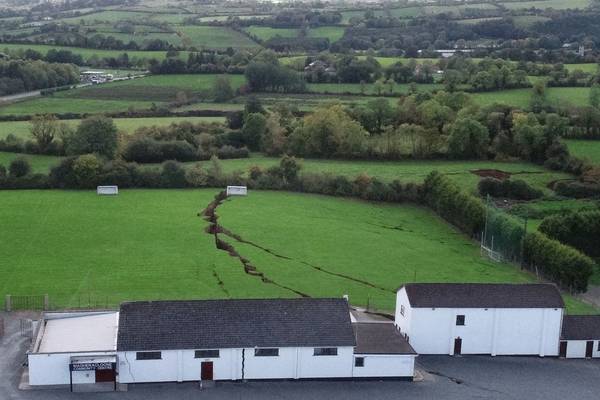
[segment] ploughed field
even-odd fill
[[[251,191],[249,196],[228,199],[216,208],[219,226],[217,236],[223,250],[217,249],[215,235],[206,231],[212,224],[199,214],[212,202],[218,190],[122,190],[117,197],[99,197],[92,191],[5,191],[0,194],[0,294],[27,295],[49,294],[53,306],[69,307],[114,305],[123,300],[148,299],[274,297],[349,295],[352,303],[387,310],[394,308],[394,290],[405,282],[527,282],[534,278],[511,265],[493,263],[480,257],[478,246],[428,210],[415,205],[382,204],[313,195]],[[567,297],[570,312],[592,312],[589,307]]]

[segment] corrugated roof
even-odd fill
[[[563,317],[563,321],[561,338],[568,340],[596,340],[600,339],[600,315],[568,315]]]
[[[412,283],[404,286],[411,306],[418,308],[564,308],[564,302],[556,286],[551,284],[491,284],[469,283]]]
[[[174,301],[129,302],[121,304],[117,347],[117,351],[231,348],[254,347],[297,347],[354,346],[355,342],[349,314],[348,302],[344,299],[322,299],[303,298],[295,299],[206,300]]]
[[[404,338],[396,328],[393,323],[354,323],[353,326],[356,338],[356,343],[355,354],[417,354],[410,344]]]

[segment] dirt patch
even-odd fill
[[[512,174],[511,173],[495,169],[480,169],[476,170],[471,170],[470,172],[481,177],[488,177],[497,179],[501,180],[505,180],[510,178]]]

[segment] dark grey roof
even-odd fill
[[[416,354],[415,350],[411,346],[398,331],[393,323],[352,323],[354,329],[356,340],[355,354]]]
[[[412,283],[404,285],[411,306],[418,308],[564,308],[564,302],[558,289],[553,284],[509,284],[447,283]]]
[[[287,347],[354,346],[355,342],[349,314],[348,302],[344,299],[321,299],[302,298],[298,299],[203,300],[177,301],[128,302],[121,305],[120,310],[117,350],[126,351],[260,347]]]
[[[600,339],[600,315],[567,315],[563,317],[562,331],[561,338],[568,340],[596,340]]]

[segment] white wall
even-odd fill
[[[298,348],[298,378],[325,378],[348,377],[352,377],[353,355],[353,347],[338,347],[338,356],[314,356],[314,348]]]
[[[587,340],[567,340],[567,349],[566,358],[585,358],[586,352],[586,348]],[[598,348],[600,341],[596,340],[594,344],[592,356],[594,358],[600,358],[600,351],[598,351]]]
[[[414,377],[414,364],[416,355],[362,355],[358,354],[354,357],[364,357],[364,367],[353,367],[353,377]]]
[[[38,385],[68,385],[70,381],[69,366],[71,357],[76,356],[92,356],[92,353],[53,353],[49,354],[39,353],[28,354],[29,374],[29,384],[33,386]],[[92,380],[88,382],[84,374],[77,372],[73,372],[74,383],[88,383],[95,382],[95,376],[94,371],[89,371]],[[114,353],[108,352],[101,352],[97,353],[93,353],[93,355],[114,355]]]
[[[557,356],[562,320],[562,309],[489,309],[411,308],[403,287],[397,294],[396,326],[409,337],[409,341],[418,354],[454,354],[454,339],[460,337],[462,341],[462,354],[521,355]],[[456,326],[456,315],[465,315],[465,326]],[[399,309],[402,304],[405,308],[405,316],[400,316]]]

